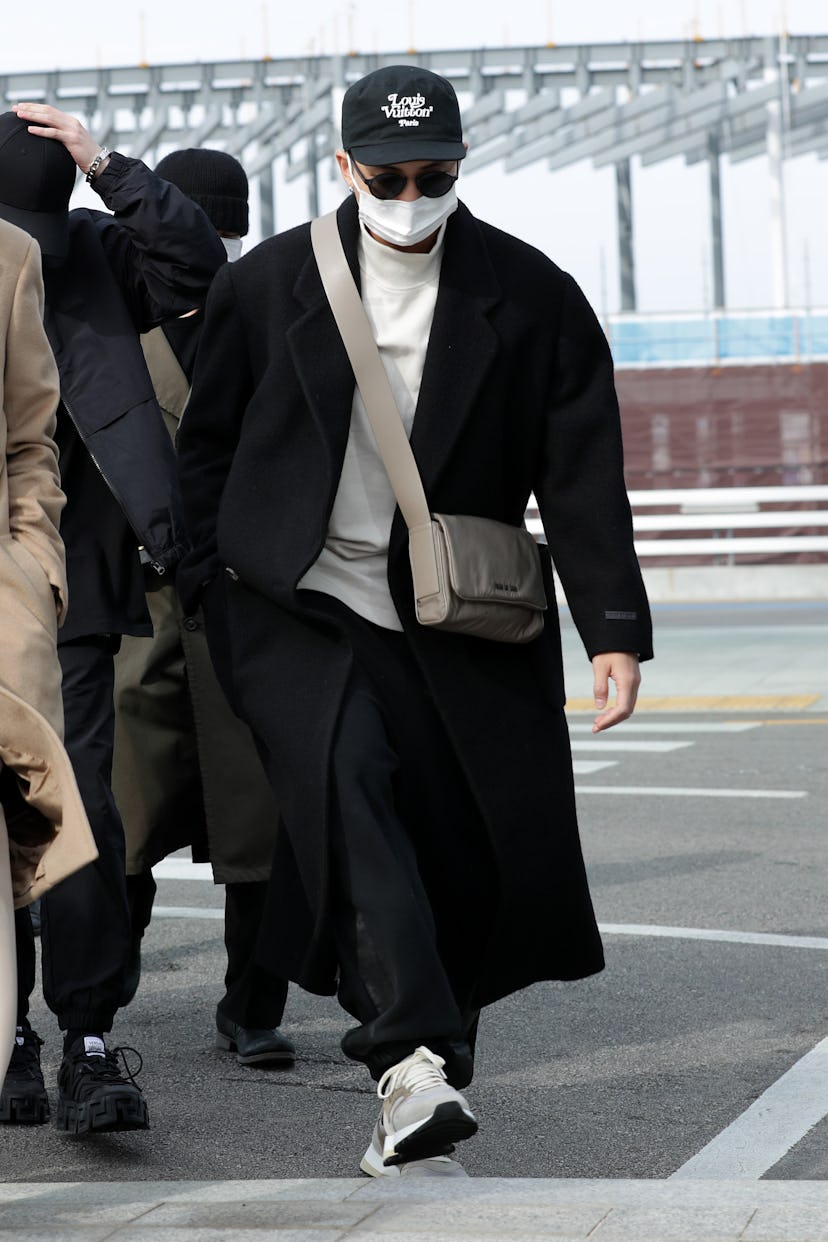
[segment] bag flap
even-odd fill
[[[541,569],[539,551],[534,539],[524,528],[474,516],[433,514],[433,518],[443,533],[452,587],[457,596],[465,600],[482,600],[509,603],[542,611],[548,607]]]

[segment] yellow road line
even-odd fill
[[[802,711],[814,705],[821,696],[817,694],[783,694],[779,695],[720,695],[698,696],[642,696],[637,700],[636,712],[731,712]],[[587,698],[570,698],[565,706],[568,712],[592,712],[596,710],[593,701]],[[801,723],[814,723],[812,720]]]

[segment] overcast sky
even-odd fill
[[[256,0],[138,0],[133,4],[95,0],[41,0],[36,5],[7,7],[0,53],[0,72],[66,67],[201,60],[331,51],[395,51],[416,48],[560,42],[599,42],[619,39],[734,36],[778,32],[784,24],[791,33],[823,33],[828,26],[827,0],[665,0],[452,0],[302,0],[299,4]]]
[[[609,0],[496,0],[304,0],[299,4],[237,0],[220,4],[206,0],[137,0],[136,5],[101,5],[99,0],[40,0],[39,4],[7,11],[0,51],[0,73],[98,65],[183,62],[354,50],[390,52],[417,49],[697,37],[708,38],[777,33],[828,34],[828,0]],[[479,214],[537,244],[575,275],[600,313],[618,309],[613,171],[583,164],[552,174],[541,163],[505,178],[497,167],[461,179],[461,197]],[[675,160],[646,169],[634,168],[634,207],[639,305],[642,310],[702,309],[710,300],[706,170]],[[759,307],[771,303],[766,161],[758,159],[723,170],[726,277],[730,305]],[[805,156],[787,164],[786,189],[789,229],[789,279],[792,301],[828,305],[828,235],[824,223],[828,191],[828,162]],[[283,229],[307,217],[301,183],[282,188],[277,204],[277,226]],[[339,192],[336,183],[323,179],[323,206],[334,205]]]

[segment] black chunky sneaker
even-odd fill
[[[149,1128],[148,1111],[144,1098],[124,1055],[127,1051],[136,1053],[140,1063],[135,1073],[140,1073],[142,1062],[139,1054],[132,1048],[107,1049],[99,1036],[87,1035],[76,1040],[65,1053],[58,1074],[59,1091],[57,1121],[58,1130],[74,1134],[142,1129]],[[123,1064],[125,1077],[118,1064],[119,1053]]]
[[[0,1095],[0,1122],[11,1124],[44,1124],[49,1119],[50,1108],[40,1063],[40,1048],[44,1041],[27,1025],[17,1028],[13,1051]]]

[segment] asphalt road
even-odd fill
[[[469,1095],[481,1123],[480,1134],[463,1148],[466,1169],[477,1176],[660,1178],[675,1173],[828,1035],[828,857],[825,851],[828,717],[817,702],[809,711],[755,713],[649,712],[596,740],[589,733],[589,714],[571,717],[582,834],[599,922],[606,927],[607,971],[583,983],[538,985],[487,1010],[481,1025],[477,1073]],[[0,1129],[0,1175],[5,1181],[353,1177],[378,1107],[365,1071],[345,1060],[338,1046],[346,1022],[334,1001],[291,990],[284,1028],[300,1050],[295,1068],[278,1071],[243,1068],[213,1047],[213,1014],[223,967],[222,922],[204,913],[221,908],[223,892],[202,879],[160,879],[156,916],[145,939],[143,979],[137,998],[118,1018],[114,1041],[139,1048],[152,1127],[148,1133],[69,1139],[49,1127]],[[802,667],[788,666],[792,690],[808,680],[824,696],[828,671],[813,664],[828,608],[728,615],[697,610],[675,613],[660,627],[670,655],[658,676],[665,682],[689,660],[700,673],[717,633],[741,627],[761,632],[769,664],[793,649]],[[767,1178],[825,1178],[828,1170],[828,1123],[821,1123],[765,1171]],[[61,1042],[52,1017],[38,999],[32,1019],[44,1038],[43,1063],[52,1096]],[[571,677],[585,679],[576,692],[588,693],[588,667],[580,656]],[[780,943],[742,942],[740,933],[771,933]],[[714,941],[695,938],[697,928],[732,933]],[[163,910],[191,907],[190,917],[166,917]],[[824,940],[805,948],[783,937]]]

